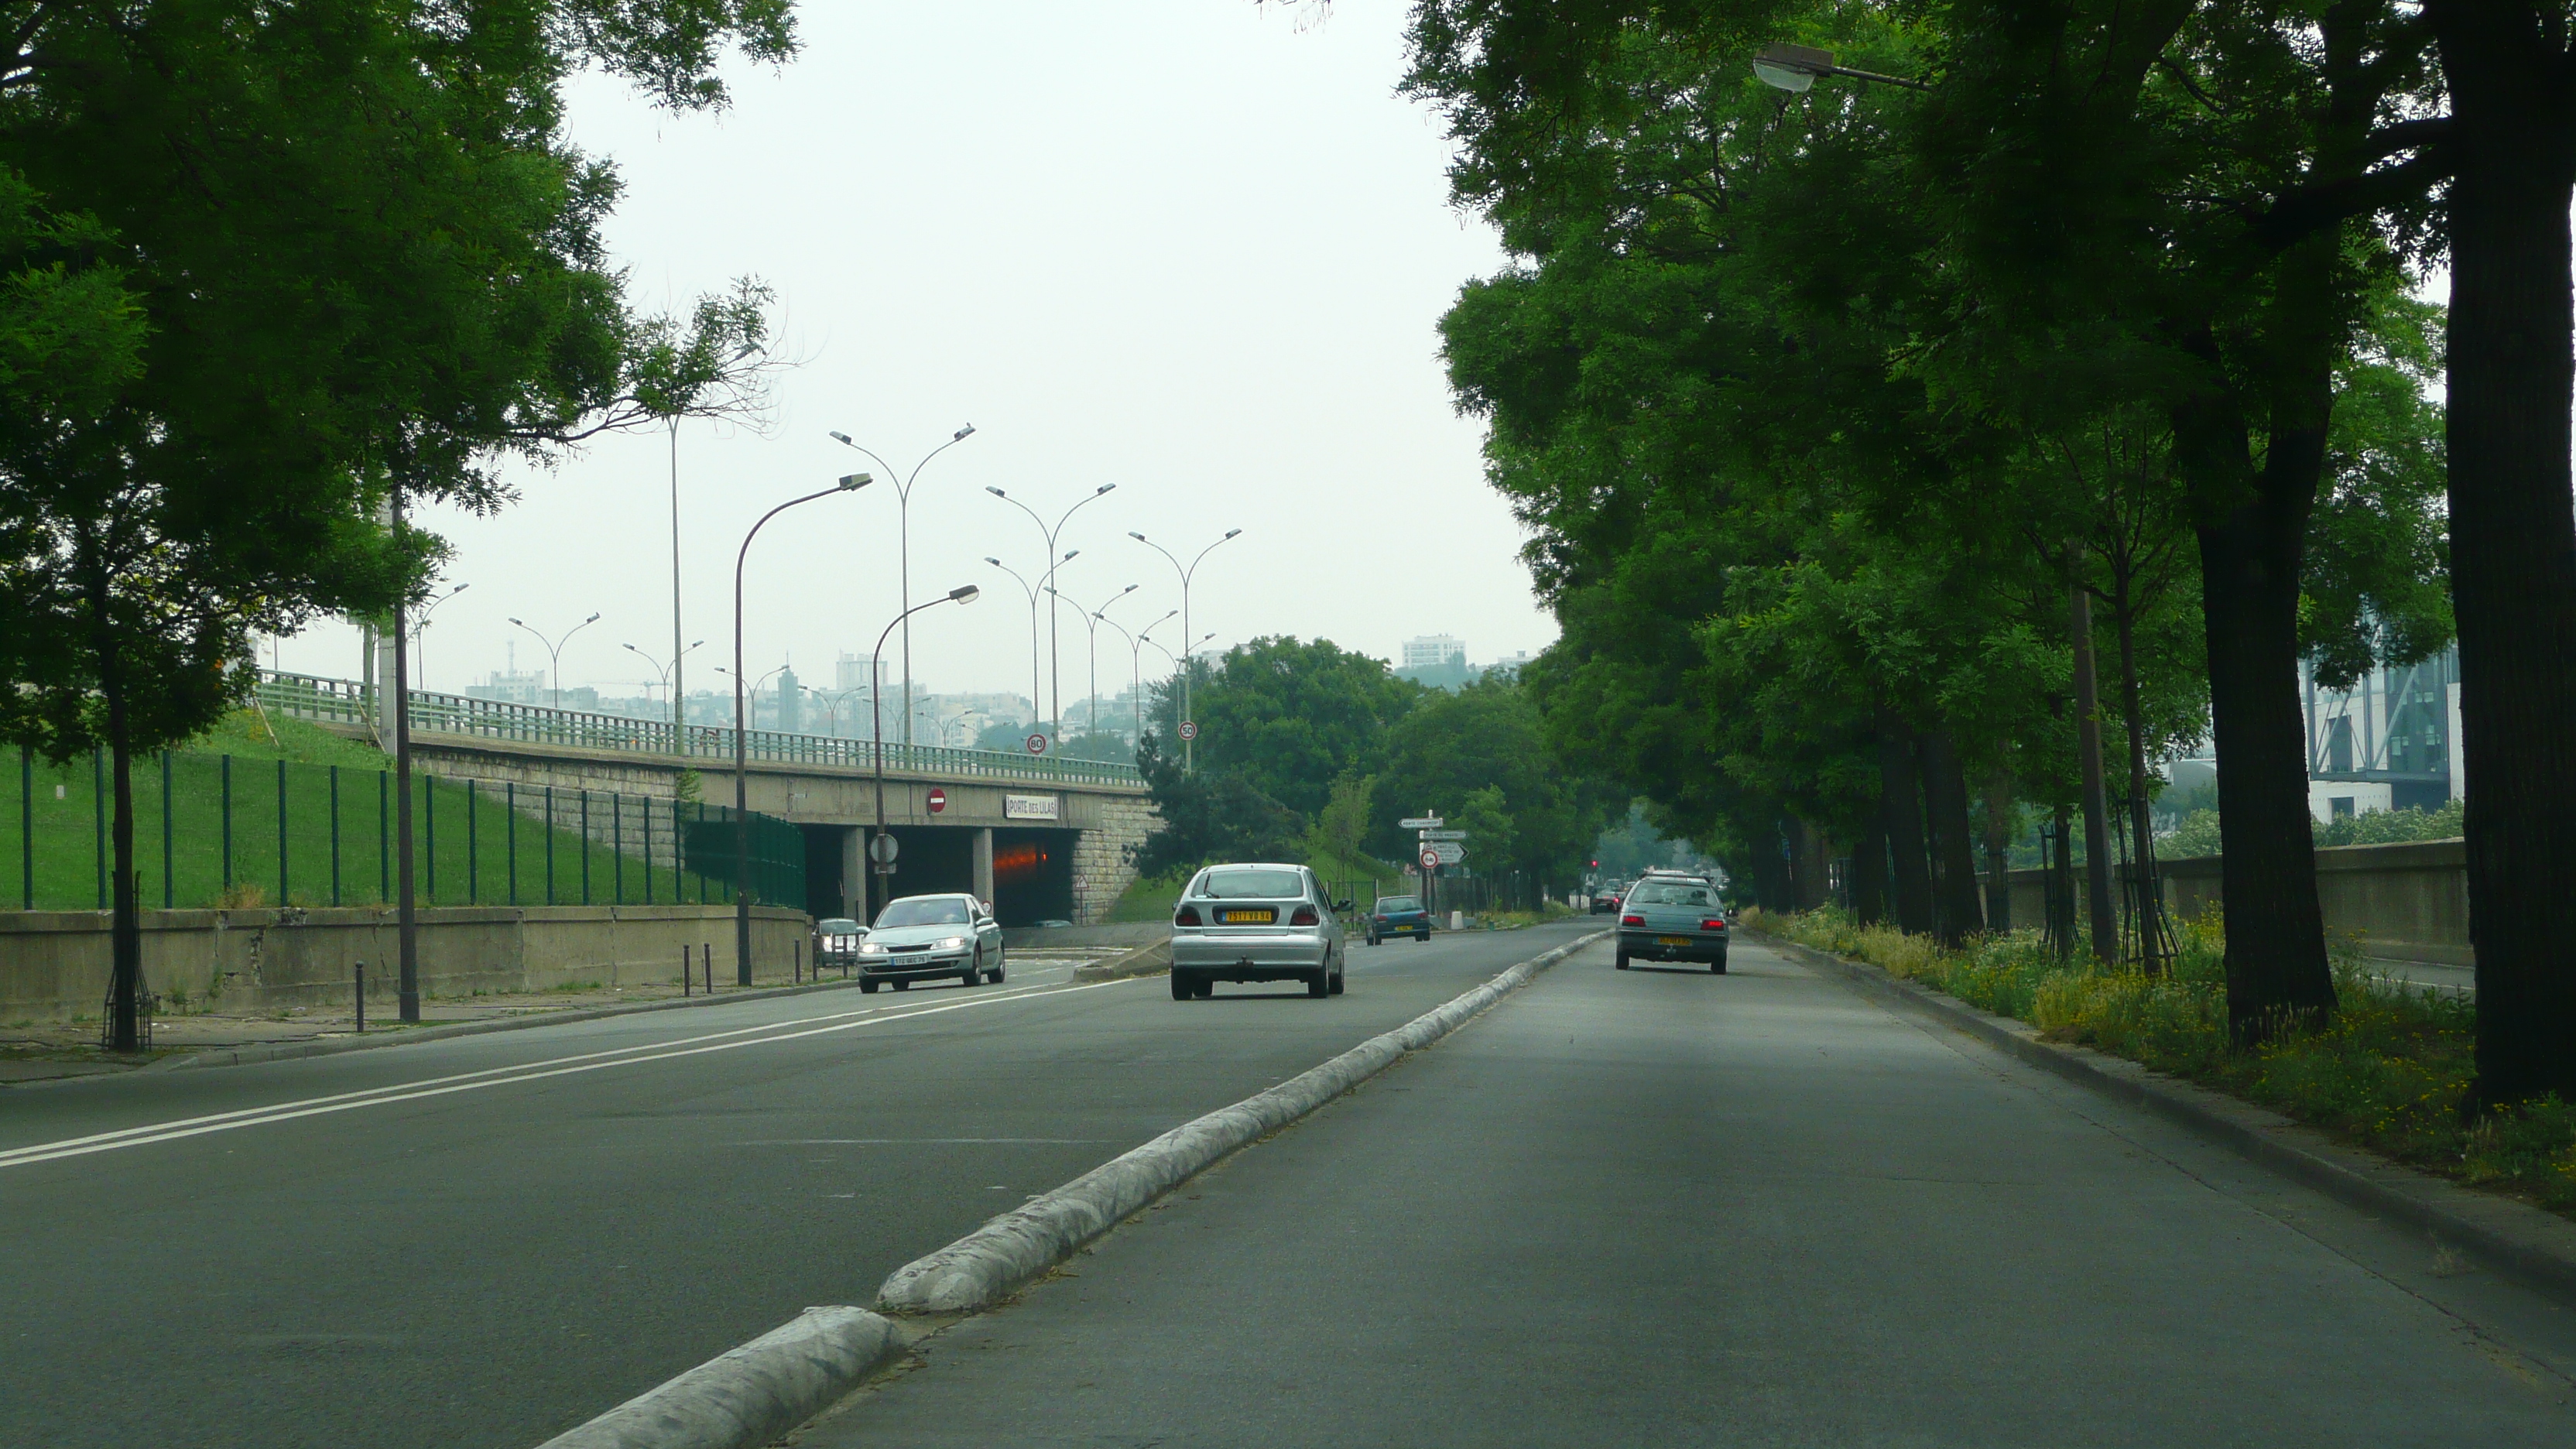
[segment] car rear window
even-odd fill
[[[816,928],[818,934],[830,936],[856,934],[862,929],[857,921],[845,918],[831,918],[819,922]]]
[[[1210,871],[1201,877],[1196,894],[1205,899],[1281,899],[1300,898],[1305,894],[1302,877],[1296,871],[1268,869],[1223,869]]]
[[[964,901],[953,898],[911,898],[891,902],[877,917],[878,928],[955,924],[965,924],[969,919]]]
[[[1718,903],[1712,890],[1704,886],[1656,883],[1639,885],[1631,894],[1629,900],[1631,904],[1713,907]]]
[[[1407,911],[1420,909],[1419,900],[1409,896],[1385,896],[1377,900],[1377,909],[1381,911]]]

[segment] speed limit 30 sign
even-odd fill
[[[1199,728],[1194,721],[1185,720],[1180,723],[1178,729],[1179,737],[1185,741],[1194,741],[1199,732]]]

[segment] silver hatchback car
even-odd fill
[[[1300,865],[1246,863],[1206,866],[1191,880],[1175,906],[1170,989],[1175,1000],[1210,997],[1217,979],[1241,982],[1302,981],[1316,998],[1343,992],[1346,962],[1344,933],[1336,911],[1349,909],[1350,902],[1334,903],[1313,871]]]

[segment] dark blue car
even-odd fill
[[[1424,943],[1430,939],[1432,927],[1430,915],[1420,899],[1413,896],[1391,895],[1378,898],[1367,919],[1366,937],[1369,945],[1375,946],[1388,936],[1411,934]]]

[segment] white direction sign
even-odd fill
[[[1463,843],[1450,841],[1431,842],[1425,847],[1426,853],[1435,854],[1440,864],[1447,865],[1458,864],[1464,860],[1465,850]]]
[[[1419,838],[1426,841],[1463,841],[1468,838],[1468,831],[1452,829],[1426,829],[1419,832]]]
[[[1441,827],[1446,822],[1439,816],[1426,816],[1403,819],[1399,821],[1399,828],[1416,829],[1429,829]]]

